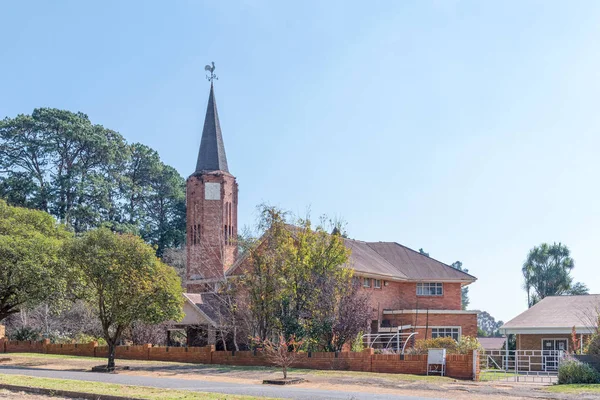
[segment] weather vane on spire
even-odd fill
[[[213,65],[206,65],[204,70],[210,72],[210,75],[207,75],[206,77],[208,81],[212,83],[214,80],[218,80],[218,78],[214,73],[215,67],[215,65],[214,60],[211,64]]]

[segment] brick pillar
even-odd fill
[[[42,342],[42,353],[46,354],[47,352],[48,354],[48,345],[50,344],[50,340],[48,339],[43,339]]]
[[[372,360],[374,352],[373,348],[367,348],[362,351],[363,359],[363,371],[368,372],[372,372]]]

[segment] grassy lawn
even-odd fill
[[[311,375],[315,377],[330,378],[346,378],[383,379],[396,382],[407,381],[423,381],[435,383],[441,383],[454,381],[453,378],[432,375],[428,376],[404,374],[380,373],[353,371],[329,370],[316,370],[310,369],[290,368],[290,374],[294,374]],[[196,369],[203,373],[207,370],[212,370],[219,373],[230,372],[243,371],[264,372],[265,374],[280,373],[281,370],[275,367],[251,366],[237,366],[213,364],[198,364],[175,362],[159,361],[137,360],[127,360],[126,364],[135,364],[149,366],[181,367],[185,369]],[[105,362],[104,358],[74,356],[32,353],[7,353],[5,356],[10,357],[46,359],[68,359],[91,360],[96,361],[99,365]],[[121,364],[125,361],[121,361],[116,364]]]
[[[72,359],[93,360],[103,360],[106,358],[96,357],[75,356],[69,355],[49,354],[39,353],[1,353],[3,357],[9,358],[14,357],[37,358],[52,359]]]
[[[600,394],[600,384],[566,384],[562,385],[554,385],[544,389],[549,392],[558,393],[596,393]]]
[[[480,381],[494,381],[515,377],[517,374],[513,372],[499,371],[487,371],[485,372],[481,372],[480,375]]]
[[[96,394],[103,395],[111,395],[145,399],[188,400],[249,400],[268,399],[264,397],[259,397],[235,395],[185,391],[146,387],[111,384],[96,382],[32,377],[16,375],[8,375],[0,374],[0,383],[14,385],[48,389],[55,390],[63,390]]]
[[[396,381],[422,381],[443,383],[444,382],[451,382],[456,379],[444,376],[428,375],[430,376],[422,375],[400,374],[371,372],[351,371],[327,370],[297,369],[290,369],[290,373],[295,373],[310,374],[314,376],[319,376],[335,378],[336,377],[343,377],[366,378],[375,379],[377,378]]]

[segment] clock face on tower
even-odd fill
[[[221,184],[219,183],[212,182],[209,182],[205,183],[205,200],[220,200],[221,188]]]

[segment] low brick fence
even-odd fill
[[[297,368],[328,370],[339,370],[426,375],[427,371],[427,355],[374,354],[373,349],[366,349],[361,352],[311,352],[298,354],[293,366]],[[261,351],[216,351],[214,346],[196,347],[156,347],[149,344],[132,346],[116,346],[116,359],[123,359],[161,361],[242,366],[273,366]],[[40,341],[11,341],[0,338],[0,353],[12,353],[23,352],[106,358],[109,349],[105,346],[98,346],[96,342],[84,344],[51,344],[48,340]],[[479,374],[479,357],[471,353],[463,355],[447,355],[446,375],[453,378],[478,380]]]

